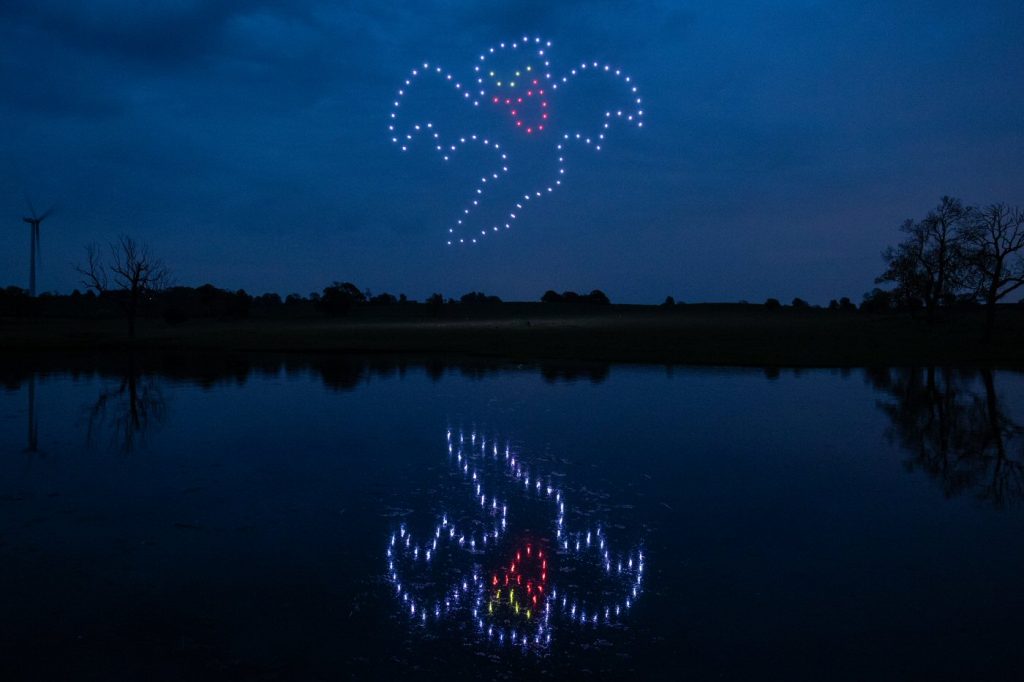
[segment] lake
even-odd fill
[[[1024,661],[1024,373],[942,368],[810,370],[539,364],[316,356],[178,355],[7,358],[0,363],[0,616],[0,674],[5,679],[308,679],[586,677],[653,679],[1011,679]]]

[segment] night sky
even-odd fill
[[[21,222],[27,191],[40,210],[56,202],[59,210],[43,225],[41,290],[70,291],[85,244],[127,233],[149,243],[174,271],[177,283],[306,294],[338,279],[421,299],[436,290],[450,296],[477,289],[509,299],[536,299],[547,289],[602,289],[618,302],[659,302],[667,293],[687,302],[806,298],[816,304],[845,295],[858,300],[882,269],[880,255],[905,217],[920,216],[947,192],[972,203],[1024,203],[1024,4],[1019,1],[822,2],[785,0],[767,3],[595,1],[577,2],[291,2],[6,0],[0,4],[0,208],[0,284],[27,286],[29,227]],[[619,65],[639,86],[644,108],[644,128],[613,127],[601,153],[574,151],[563,185],[509,230],[470,247],[447,247],[446,231],[481,174],[468,157],[445,164],[425,146],[403,154],[391,141],[386,125],[396,91],[416,64],[437,63],[468,80],[482,50],[525,34],[553,41],[549,53],[555,77],[586,60]],[[572,116],[603,116],[604,103],[575,101]],[[458,128],[480,113],[454,107],[444,122]],[[570,115],[553,96],[553,117]],[[522,134],[505,121],[508,140]]]

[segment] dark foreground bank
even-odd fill
[[[131,349],[146,350],[243,351],[472,355],[527,360],[562,359],[605,361],[733,365],[838,366],[897,365],[940,363],[1024,366],[1024,307],[1011,305],[1000,311],[999,325],[992,341],[983,340],[982,311],[966,311],[931,324],[910,313],[869,314],[814,310],[768,310],[760,306],[726,305],[693,305],[668,309],[646,306],[613,306],[555,310],[541,304],[504,304],[499,307],[466,308],[457,315],[385,314],[372,310],[337,318],[191,320],[175,324],[157,319],[140,320],[135,339],[129,338],[123,319],[0,318],[0,349],[7,351],[99,351]]]

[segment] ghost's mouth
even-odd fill
[[[512,118],[515,126],[528,134],[543,131],[548,123],[549,113],[549,104],[545,87],[539,80],[534,79],[525,87],[520,88],[514,91],[492,96],[492,104],[504,108]]]

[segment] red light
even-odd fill
[[[532,128],[527,128],[527,133],[532,133]]]
[[[498,585],[498,578],[496,575],[493,577],[492,584],[494,586]]]
[[[543,125],[538,125],[538,130],[543,130]]]
[[[517,126],[521,126],[522,124],[522,122],[521,121],[517,121],[516,124]]]
[[[533,81],[533,85],[538,85],[538,81],[536,79],[534,80]]]
[[[537,603],[537,597],[535,594],[532,599],[534,605],[538,604]]]

